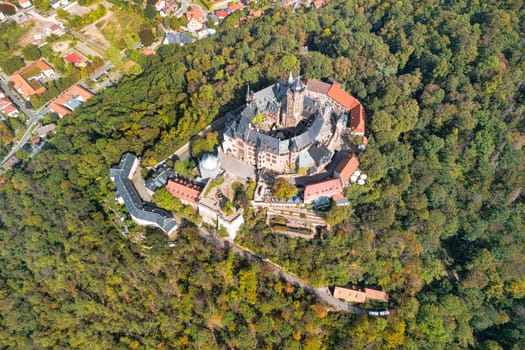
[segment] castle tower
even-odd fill
[[[294,127],[300,122],[302,118],[302,114],[304,106],[304,99],[306,87],[302,82],[299,74],[293,83],[290,87],[287,92],[286,104],[286,108],[285,127]]]

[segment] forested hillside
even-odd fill
[[[0,349],[184,349],[401,349],[525,349],[524,169],[525,11],[522,1],[402,1],[390,2],[333,0],[324,8],[301,14],[279,9],[237,28],[185,47],[165,46],[155,55],[142,58],[143,73],[127,77],[58,125],[57,134],[37,157],[6,175],[6,183],[0,186]],[[352,214],[334,233],[310,242],[273,236],[258,218],[252,218],[240,240],[314,284],[370,283],[386,288],[397,311],[385,319],[331,312],[307,294],[281,282],[269,272],[211,247],[190,228],[182,231],[173,249],[167,247],[162,233],[147,229],[148,240],[137,245],[123,239],[111,220],[107,203],[114,191],[107,172],[126,150],[141,155],[146,166],[160,161],[216,117],[241,103],[246,83],[257,89],[286,76],[289,68],[300,68],[304,78],[335,78],[362,102],[367,114],[368,150],[360,156],[361,167],[369,176],[368,186],[351,189]]]

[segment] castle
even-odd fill
[[[260,170],[267,170],[279,173],[294,173],[305,167],[314,172],[319,169],[331,158],[334,149],[333,145],[340,137],[343,132],[348,131],[354,135],[363,136],[365,131],[365,117],[364,110],[360,102],[349,94],[337,82],[327,83],[314,79],[302,80],[299,75],[294,79],[291,72],[287,82],[279,82],[253,93],[248,87],[246,95],[246,105],[230,125],[226,126],[223,135],[222,147],[224,152]]]

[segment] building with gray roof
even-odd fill
[[[155,206],[149,202],[145,202],[140,198],[132,181],[133,176],[138,167],[139,162],[136,156],[130,153],[124,153],[117,167],[110,168],[110,177],[115,184],[117,192],[117,198],[119,202],[125,204],[132,219],[139,225],[151,226],[159,228],[165,233],[169,235],[173,233],[177,228],[177,224],[174,217],[168,212]]]
[[[288,81],[276,83],[253,93],[248,87],[246,94],[246,105],[224,129],[222,147],[224,152],[253,166],[257,169],[263,169],[283,173],[293,173],[303,165],[310,163],[314,166],[319,166],[326,163],[330,159],[332,154],[326,146],[333,135],[338,134],[336,128],[345,128],[337,122],[337,117],[327,94],[332,85],[314,80],[302,81],[298,75],[295,79],[291,73]],[[315,143],[316,149],[311,148]]]

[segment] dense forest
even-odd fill
[[[163,46],[156,55],[141,57],[142,73],[124,77],[117,86],[107,89],[74,114],[61,120],[49,145],[38,156],[6,174],[6,183],[0,186],[0,349],[168,349],[172,348],[223,349],[516,349],[525,349],[524,167],[525,29],[523,1],[401,1],[391,2],[332,0],[323,9],[293,13],[286,9],[269,10],[264,17],[186,47]],[[361,167],[369,176],[368,186],[349,188],[352,207],[349,216],[330,233],[309,242],[273,235],[253,212],[239,241],[316,285],[368,283],[386,288],[395,312],[386,319],[332,312],[303,291],[279,281],[272,273],[210,246],[191,227],[181,231],[174,248],[167,248],[165,236],[154,230],[134,226],[134,232],[145,231],[148,240],[134,244],[120,236],[108,207],[115,191],[107,172],[127,150],[142,156],[145,165],[157,164],[216,117],[241,104],[246,83],[257,89],[285,76],[292,67],[308,78],[334,78],[361,101],[367,113],[368,150],[360,156]]]

